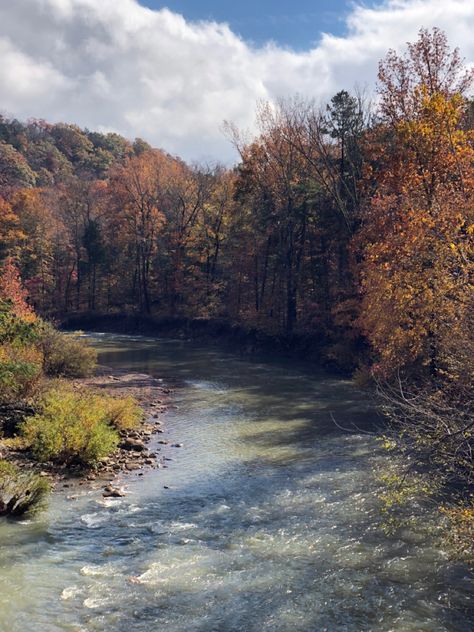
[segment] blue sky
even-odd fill
[[[269,40],[273,40],[282,46],[289,46],[296,50],[308,49],[319,40],[321,32],[327,32],[337,35],[343,35],[346,30],[345,19],[354,3],[350,0],[295,0],[291,2],[279,0],[170,0],[166,1],[156,0],[140,0],[141,4],[156,9],[166,7],[173,11],[181,14],[189,20],[206,20],[211,19],[221,22],[228,22],[234,32],[242,36],[245,40],[260,45]],[[365,0],[364,5],[370,7],[378,2]]]

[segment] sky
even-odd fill
[[[142,137],[152,144],[189,161],[220,161],[230,165],[235,159],[234,150],[222,131],[223,120],[232,121],[242,129],[254,130],[256,102],[264,100],[271,101],[297,94],[324,103],[339,90],[359,86],[373,91],[379,61],[391,47],[403,52],[406,42],[415,40],[419,28],[437,26],[445,30],[452,46],[458,46],[469,64],[474,63],[474,0],[390,0],[358,1],[294,0],[290,2],[263,0],[226,2],[215,0],[168,0],[166,9],[160,0],[67,0],[0,0],[0,113],[22,119],[43,118],[49,121],[74,123],[92,130],[118,132],[129,138]]]
[[[189,20],[211,20],[228,23],[232,31],[253,45],[260,46],[271,40],[282,46],[287,46],[297,50],[305,50],[316,44],[322,31],[330,32],[336,35],[341,35],[346,31],[345,18],[353,4],[352,0],[295,0],[291,2],[279,0],[171,0],[164,2],[157,0],[141,0],[142,5],[155,9],[167,8],[182,15]],[[366,6],[375,3],[366,1]]]

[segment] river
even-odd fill
[[[473,578],[461,564],[450,563],[436,533],[437,511],[416,502],[412,510],[417,519],[389,537],[380,529],[379,476],[390,459],[373,436],[364,432],[377,422],[368,399],[346,382],[293,363],[258,359],[252,360],[190,342],[101,334],[94,335],[102,364],[157,375],[174,388],[173,407],[164,417],[168,439],[183,443],[182,449],[162,448],[169,468],[126,477],[128,495],[122,499],[103,499],[99,490],[82,490],[75,500],[68,499],[68,489],[53,495],[47,510],[32,520],[0,522],[0,632],[142,632],[385,632],[460,631],[474,629]]]

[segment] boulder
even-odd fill
[[[128,450],[139,451],[143,451],[145,450],[145,446],[144,442],[139,439],[131,438],[126,438],[125,440],[121,442],[120,447],[123,449]]]
[[[103,495],[102,493],[103,497],[123,497],[126,495],[124,491],[118,488],[109,485],[104,488]]]

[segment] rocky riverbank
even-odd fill
[[[71,488],[88,484],[94,487],[103,487],[103,496],[121,496],[125,494],[116,480],[120,473],[135,472],[142,476],[147,469],[166,467],[166,458],[160,455],[163,446],[182,447],[180,443],[172,443],[164,438],[165,432],[162,417],[169,407],[171,390],[164,384],[162,379],[145,374],[115,370],[105,367],[99,367],[94,377],[72,380],[73,388],[79,391],[90,390],[117,397],[133,397],[143,410],[143,418],[137,428],[120,432],[120,444],[114,452],[100,461],[94,469],[85,469],[79,466],[68,466],[58,465],[53,462],[39,463],[35,461],[29,451],[10,441],[0,442],[0,451],[3,458],[22,468],[37,472],[42,476],[49,478],[54,489]]]

